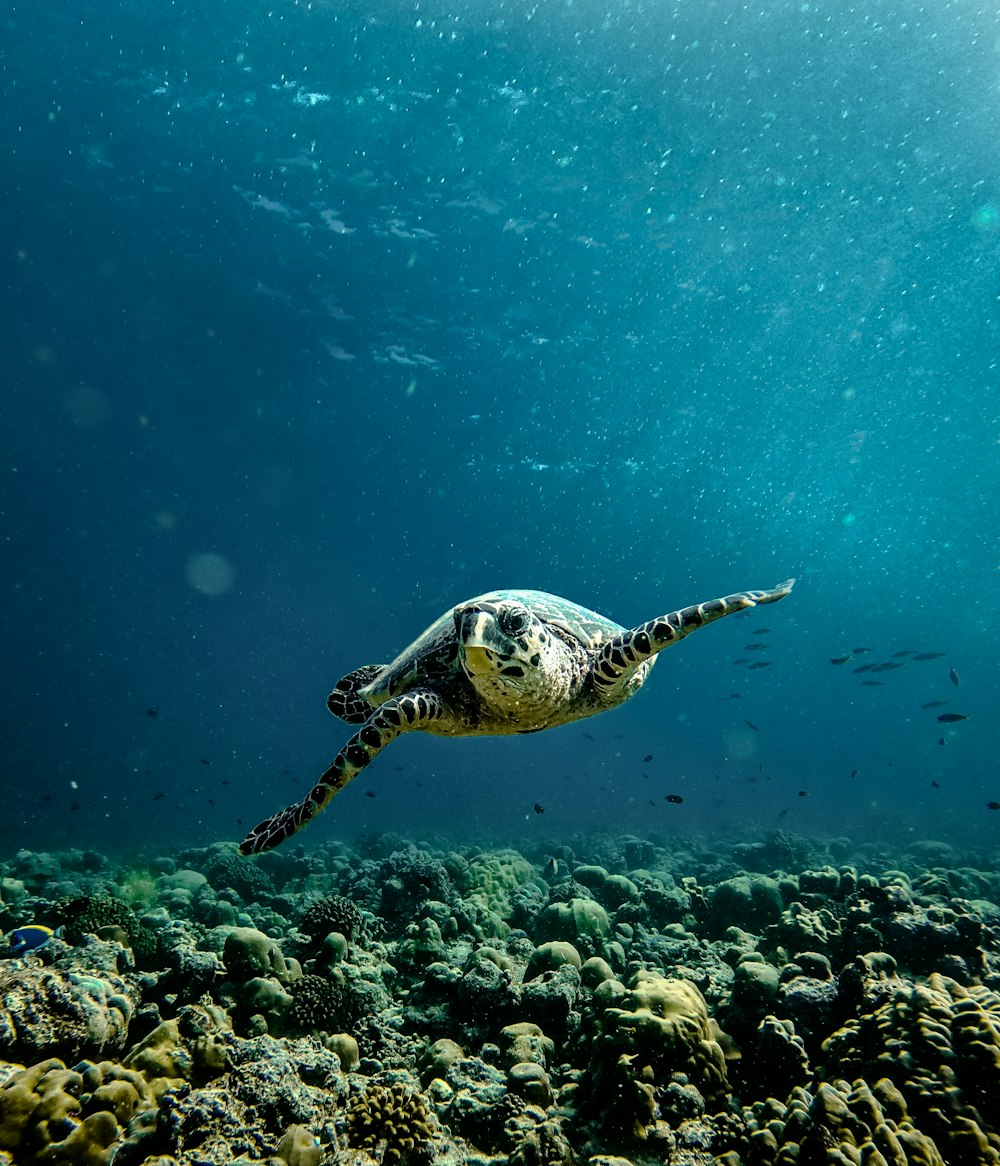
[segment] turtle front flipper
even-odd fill
[[[343,747],[303,800],[281,811],[262,822],[249,832],[239,848],[243,855],[257,854],[273,848],[304,827],[397,736],[405,732],[420,730],[448,715],[448,707],[437,693],[422,689],[408,692],[388,700],[374,711],[364,725]]]
[[[384,669],[385,665],[365,665],[341,678],[327,698],[327,707],[332,714],[348,723],[359,724],[368,720],[376,706],[358,695],[358,690],[370,683]]]
[[[625,632],[607,642],[597,654],[593,669],[595,689],[610,704],[618,703],[623,697],[620,687],[634,681],[637,685],[645,678],[638,671],[659,652],[705,625],[730,614],[761,604],[776,602],[790,593],[795,579],[789,579],[769,591],[758,590],[742,592],[679,610],[657,618]]]

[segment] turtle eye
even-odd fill
[[[529,621],[527,613],[521,610],[505,610],[501,613],[499,622],[502,630],[509,635],[520,635],[527,629]]]

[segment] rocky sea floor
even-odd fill
[[[21,1166],[154,1166],[268,1162],[276,1166],[383,1163],[769,1166],[790,1163],[980,1166],[1000,1162],[1000,859],[925,840],[901,849],[777,833],[734,844],[693,838],[663,846],[635,837],[579,837],[559,846],[481,849],[382,835],[355,844],[294,845],[248,861],[228,843],[120,863],[94,852],[20,853],[0,865],[0,925],[5,933],[35,923],[57,931],[39,951],[0,960],[0,1161]]]

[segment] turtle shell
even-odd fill
[[[558,634],[578,642],[588,651],[592,651],[626,630],[614,621],[559,596],[533,590],[498,590],[461,602],[445,612],[391,662],[385,666],[358,694],[375,705],[419,685],[434,687],[434,678],[453,673],[458,666],[458,641],[455,619],[455,611],[480,602],[519,601]]]

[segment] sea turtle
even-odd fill
[[[735,612],[785,598],[795,581],[790,579],[771,590],[741,592],[669,613],[629,630],[607,618],[558,596],[531,590],[498,590],[460,603],[448,610],[388,665],[366,665],[340,679],[327,700],[329,711],[348,723],[361,725],[302,801],[283,810],[257,825],[239,846],[245,856],[272,849],[303,827],[399,734],[418,730],[447,737],[535,732],[585,718],[624,703],[642,686],[660,651],[708,623]]]

